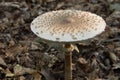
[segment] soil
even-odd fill
[[[78,48],[79,52],[78,53],[75,49],[73,52],[73,56],[72,54],[73,59],[72,63],[73,65],[72,70],[73,68],[73,80],[120,80],[120,0],[0,0],[0,80],[63,80],[64,78],[64,55],[62,51],[61,53],[61,47],[58,46],[51,43],[48,44],[47,42],[41,41],[39,39],[30,29],[30,24],[34,18],[38,17],[37,16],[49,11],[64,9],[73,9],[93,12],[102,17],[103,17],[107,24],[107,26],[105,32],[94,38],[82,43],[75,43]]]

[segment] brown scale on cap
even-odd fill
[[[60,10],[56,11],[48,12],[35,18],[31,24],[31,30],[37,35],[41,38],[48,40],[54,41],[65,42],[74,42],[83,40],[91,38],[99,34],[104,31],[106,24],[104,20],[99,16],[95,14],[85,11],[73,10]],[[37,32],[40,34],[37,34],[36,32]],[[43,31],[41,32],[38,31]],[[41,34],[42,33],[41,35],[40,32]]]

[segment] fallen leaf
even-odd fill
[[[97,80],[104,80],[102,79],[94,79]]]
[[[15,76],[7,67],[6,72],[6,77],[14,77]]]
[[[119,59],[116,55],[115,53],[109,52],[109,56],[113,63],[118,61]]]
[[[5,44],[0,42],[0,48],[5,48],[7,46]]]
[[[41,78],[43,77],[38,73],[36,73],[38,72],[34,73],[33,72],[34,80],[43,80]]]
[[[6,50],[5,55],[6,53],[6,57],[14,57],[19,53],[23,52],[23,51],[27,50],[27,47],[26,46],[16,45],[12,47],[10,47],[10,48]]]
[[[17,75],[22,75],[26,73],[31,74],[36,73],[34,72],[38,72],[35,70],[30,68],[26,68],[21,66],[18,64],[14,67],[14,74]]]
[[[20,76],[19,79],[20,80],[25,80],[25,77],[24,76]]]
[[[113,66],[112,69],[115,69],[120,68],[120,63],[115,63],[111,66]]]
[[[118,47],[114,49],[117,51],[120,51],[120,47]]]
[[[114,44],[107,44],[109,45],[105,46],[111,50],[113,50],[115,48]]]
[[[17,65],[14,67],[14,74],[17,75],[23,75],[21,74],[25,73],[22,67],[23,66]]]
[[[77,60],[82,64],[87,64],[87,61],[83,58],[82,57]]]
[[[5,62],[1,56],[0,57],[0,65],[7,66]]]
[[[65,5],[65,4],[66,3],[62,2],[58,4],[57,5],[55,9],[56,9],[56,10],[61,8],[61,7]]]

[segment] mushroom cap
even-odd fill
[[[48,12],[39,16],[32,21],[31,26],[31,30],[39,37],[45,40],[56,42],[75,42],[85,40],[91,38],[92,38],[97,35],[103,32],[105,28],[106,24],[104,20],[99,16],[90,12],[85,11],[73,10],[57,10],[59,11],[54,11]]]

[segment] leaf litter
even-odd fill
[[[73,51],[73,80],[119,80],[120,78],[120,74],[119,76],[120,70],[120,9],[119,11],[120,1],[118,0],[25,0],[13,0],[15,1],[7,0],[3,0],[1,1],[0,2],[0,80],[8,80],[6,79],[13,80],[13,79],[20,80],[63,80],[64,78],[64,55],[61,51],[61,47],[60,47],[56,45],[47,44],[46,42],[36,40],[37,36],[36,36],[31,32],[30,28],[30,24],[33,19],[39,15],[49,11],[63,9],[73,9],[89,11],[97,14],[101,16],[106,20],[107,26],[106,30],[100,35],[92,39],[82,43],[75,44],[77,49]]]

